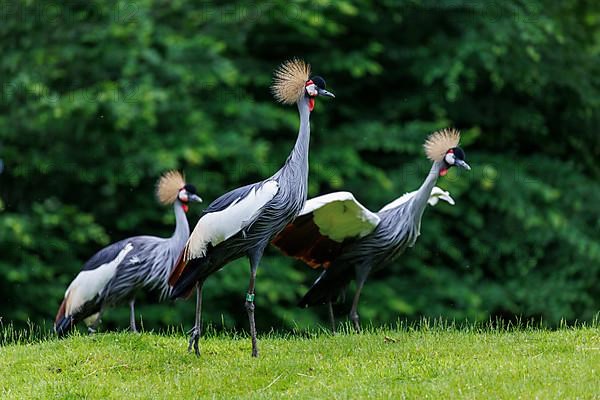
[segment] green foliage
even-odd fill
[[[291,398],[492,398],[496,399],[531,398],[594,398],[600,390],[597,368],[600,358],[597,348],[600,341],[597,328],[562,329],[555,331],[532,329],[519,330],[458,328],[425,324],[415,329],[371,330],[362,335],[344,334],[333,336],[311,333],[302,336],[273,334],[260,338],[260,358],[250,360],[250,339],[239,335],[209,335],[201,341],[203,354],[199,359],[186,351],[187,339],[180,335],[115,333],[90,336],[73,336],[63,340],[50,340],[26,346],[17,345],[0,348],[0,395],[9,398],[99,398],[107,399],[134,398]]]
[[[311,150],[310,196],[341,189],[351,191],[369,208],[376,209],[420,184],[429,169],[420,147],[427,133],[449,125],[463,130],[463,145],[473,169],[470,174],[453,171],[438,182],[458,200],[455,208],[444,204],[425,212],[420,240],[398,262],[371,278],[363,292],[362,319],[380,323],[425,315],[480,320],[493,316],[537,317],[549,323],[590,319],[600,308],[600,171],[597,127],[600,123],[600,9],[577,1],[440,2],[300,1],[209,2],[198,5],[188,1],[161,2],[144,0],[131,2],[13,2],[3,12],[0,33],[2,96],[0,103],[0,155],[5,167],[0,179],[0,317],[20,323],[52,319],[66,287],[86,259],[105,244],[135,234],[169,235],[173,220],[170,209],[161,209],[152,198],[154,181],[165,169],[182,168],[208,202],[229,189],[270,176],[283,163],[293,144],[297,127],[296,109],[275,104],[269,92],[270,73],[278,63],[292,56],[304,57],[338,97],[333,101],[318,101],[314,114]],[[314,272],[270,249],[259,272],[257,295],[258,327],[314,324],[325,310],[298,310],[293,306],[314,278]],[[242,303],[248,278],[248,264],[240,259],[206,282],[204,319],[218,324],[246,326]],[[192,323],[192,302],[139,307],[147,327]],[[127,309],[107,313],[107,326],[125,326]],[[200,209],[191,208],[190,223],[195,224]]]

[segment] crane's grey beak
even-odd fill
[[[455,165],[462,168],[466,170],[471,170],[470,166],[464,161],[462,160],[456,159],[454,165]]]
[[[317,87],[317,91],[319,96],[323,96],[328,97],[335,98],[335,95],[332,93],[324,89]]]
[[[200,203],[204,200],[197,195],[195,194],[189,194],[188,197],[188,201],[191,202],[196,202]]]

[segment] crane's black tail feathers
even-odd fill
[[[56,316],[55,321],[54,329],[58,337],[64,337],[74,326],[74,320],[72,316],[65,316],[66,309],[66,305],[67,299],[64,299],[60,306]]]
[[[189,261],[183,270],[181,274],[173,284],[169,297],[170,299],[185,298],[190,296],[197,282],[202,281],[209,275],[205,265],[208,261],[207,257],[206,258],[194,259]]]
[[[68,298],[64,299],[60,306],[55,319],[54,330],[58,337],[63,337],[70,332],[74,328],[76,324],[88,317],[93,315],[101,311],[101,304],[99,300],[99,296],[97,296],[93,299],[88,301],[79,307],[75,313],[71,315],[66,315],[66,306]]]
[[[335,301],[343,292],[350,280],[352,275],[345,273],[341,270],[335,271],[331,269],[328,269],[323,272],[304,296],[298,303],[299,307],[304,308],[328,303],[330,301]]]
[[[54,328],[56,333],[59,338],[63,337],[73,329],[74,325],[74,320],[72,317],[68,316],[69,317],[64,317],[57,321]]]

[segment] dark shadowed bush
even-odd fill
[[[342,189],[352,191],[363,204],[374,210],[420,184],[429,169],[421,148],[425,136],[436,129],[452,125],[463,131],[463,145],[473,169],[469,174],[453,172],[438,182],[457,199],[455,208],[444,204],[425,212],[420,240],[392,266],[370,278],[363,293],[360,315],[376,324],[425,316],[477,320],[498,317],[538,318],[549,323],[589,319],[600,309],[600,163],[600,112],[600,10],[591,2],[512,1],[488,3],[483,1],[415,2],[324,1],[320,2],[253,1],[236,3],[134,0],[127,2],[9,2],[1,11],[0,58],[0,156],[5,167],[0,177],[0,317],[19,325],[53,318],[66,287],[86,259],[107,243],[138,233],[169,236],[174,220],[170,209],[159,206],[153,198],[154,182],[165,169],[182,168],[207,202],[227,190],[269,176],[285,161],[297,133],[297,109],[275,104],[269,92],[270,73],[279,62],[296,55],[307,59],[338,96],[334,102],[318,101],[313,118],[310,183],[310,196]],[[298,310],[294,306],[316,273],[270,248],[259,271],[257,298],[258,327],[308,325],[318,320],[324,310]],[[248,277],[248,263],[241,259],[212,277],[205,286],[205,320],[244,327],[247,323],[243,303]],[[141,306],[145,328],[192,323],[192,302]],[[126,326],[126,309],[106,313],[107,326]],[[188,218],[194,225],[201,209],[193,206]]]

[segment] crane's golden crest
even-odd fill
[[[438,131],[430,135],[426,140],[424,144],[425,153],[430,160],[435,161],[439,161],[443,160],[448,150],[458,146],[460,139],[460,133],[458,130],[451,128],[447,128]]]
[[[310,65],[299,59],[294,58],[283,63],[275,70],[271,90],[276,100],[284,104],[294,104],[304,95],[305,85],[310,76]]]
[[[185,184],[184,176],[180,172],[175,170],[171,170],[163,174],[159,180],[156,187],[156,194],[159,202],[166,205],[174,203],[177,198],[179,191]]]

